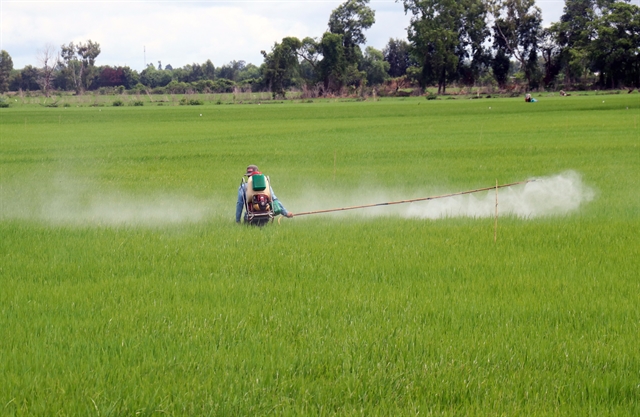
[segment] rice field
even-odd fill
[[[378,415],[593,415],[640,415],[640,169],[640,94],[558,97],[541,97],[537,104],[518,99],[432,100],[413,98],[355,102],[328,100],[202,106],[157,105],[47,108],[25,101],[0,112],[0,416]],[[497,229],[493,190],[468,197],[283,219],[260,229],[234,223],[237,187],[247,164],[256,164],[271,177],[275,192],[290,212],[298,212],[431,196],[532,179],[539,181],[499,191]]]

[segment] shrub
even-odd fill
[[[124,106],[124,102],[120,99],[115,99],[117,100],[113,101],[113,106],[117,107],[121,106]]]
[[[144,106],[144,102],[141,100],[137,100],[133,102],[133,106]]]
[[[179,105],[202,105],[205,103],[201,100],[195,99],[188,99],[185,97],[180,100]]]

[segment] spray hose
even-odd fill
[[[329,209],[294,213],[293,216],[295,217],[299,216],[317,214],[366,208],[372,207],[392,205],[431,200],[444,198],[480,192],[485,191],[496,190],[499,188],[504,188],[527,183],[535,181],[534,179],[506,184],[477,189],[453,193],[448,194],[403,200],[389,202],[370,204],[363,205]]]

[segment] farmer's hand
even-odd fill
[[[287,213],[286,217],[291,218],[295,215],[294,214],[290,212],[288,213]]]

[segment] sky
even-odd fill
[[[128,66],[140,72],[148,64],[179,67],[194,63],[202,64],[209,58],[217,68],[234,60],[259,65],[264,61],[260,50],[269,51],[274,43],[287,36],[304,37],[319,37],[326,31],[330,12],[345,1],[313,0],[196,0],[192,1],[112,0],[0,0],[0,49],[7,51],[12,58],[14,68],[20,69],[27,65],[40,66],[38,56],[48,44],[59,50],[60,45],[91,40],[100,44],[101,50],[95,65]],[[403,5],[393,0],[371,0],[369,5],[375,12],[376,23],[365,33],[368,45],[382,50],[391,38],[406,39],[406,30],[411,16],[404,13]],[[559,20],[565,0],[537,0],[537,5],[541,8],[544,27]]]

